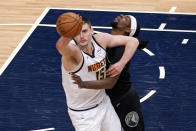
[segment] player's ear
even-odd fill
[[[93,34],[94,33],[94,29],[92,27],[91,29],[91,33]]]

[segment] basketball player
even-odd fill
[[[92,89],[81,89],[77,87],[79,86],[75,84],[74,85],[70,74],[74,73],[81,77],[81,79],[85,81],[105,79],[106,75],[106,59],[105,61],[106,53],[106,48],[110,48],[116,46],[124,45],[125,49],[124,53],[121,59],[110,67],[110,75],[114,77],[120,73],[126,64],[132,57],[136,50],[138,45],[138,40],[132,37],[122,36],[113,36],[109,34],[105,33],[100,33],[93,36],[93,30],[90,23],[87,19],[83,18],[84,23],[82,27],[81,33],[72,40],[72,38],[60,37],[56,44],[56,48],[62,56],[62,82],[66,97],[68,108],[68,112],[71,119],[74,127],[76,131],[121,131],[121,126],[120,121],[113,107],[109,98],[106,94],[104,89],[100,89],[96,90]]]
[[[113,77],[109,77],[104,80],[94,81],[82,81],[79,76],[73,74],[72,78],[73,78],[75,84],[78,84],[80,88],[99,89],[107,88],[106,89],[106,91],[109,96],[114,107],[121,121],[124,131],[144,131],[144,125],[143,116],[141,111],[140,102],[138,95],[134,88],[133,89],[132,84],[130,80],[130,69],[129,71],[130,62],[128,62],[119,76]],[[120,34],[129,36],[129,35],[133,36],[137,36],[140,34],[135,30],[131,30],[130,26],[136,25],[136,20],[133,20],[132,16],[129,16],[121,15],[117,17],[116,16],[115,20],[111,23],[112,27],[112,31],[111,34],[116,35]],[[124,51],[124,46],[119,46],[121,47],[117,47],[109,48],[107,51],[107,67],[108,69],[109,65],[113,64],[118,61],[119,61]],[[148,43],[144,40],[139,49],[140,49],[144,48],[147,44]]]
[[[135,17],[131,15],[125,17],[125,15],[121,14],[121,15],[116,17],[115,20],[110,23],[111,27],[112,25],[112,30],[111,34],[114,35],[120,35],[131,36],[137,38],[138,38],[140,32],[140,28],[141,29],[139,24]],[[145,48],[149,42],[148,40],[140,40],[139,43],[138,49],[141,50]]]

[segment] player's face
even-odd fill
[[[93,34],[93,30],[86,22],[83,26],[80,34],[74,38],[77,42],[79,45],[80,46],[85,46],[89,44],[91,44],[92,34]]]
[[[130,31],[131,21],[129,16],[123,15],[119,15],[121,16],[117,16],[112,23],[114,24],[110,24],[113,26],[113,30],[115,30],[115,33],[119,35],[125,35],[127,32],[129,35]]]

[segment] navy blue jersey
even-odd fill
[[[130,69],[129,71],[130,62],[128,62],[121,73],[117,82],[113,88],[111,89],[107,89],[106,92],[109,96],[111,99],[111,101],[114,101],[124,94],[129,90],[130,87],[131,89],[131,83],[132,85],[130,78]],[[108,69],[109,67],[109,65],[118,62],[121,58],[124,52],[124,48],[126,47],[123,46],[118,46],[120,47],[116,47],[107,49],[107,57],[106,64]]]

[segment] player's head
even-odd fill
[[[90,29],[91,27],[91,23],[89,19],[85,17],[82,17],[83,24],[87,24],[89,27]]]
[[[83,24],[82,29],[79,35],[73,38],[77,41],[77,42],[79,45],[80,46],[85,46],[91,43],[91,41],[93,33],[93,29],[91,27],[91,23],[87,18],[83,17],[82,16]]]
[[[131,32],[130,28],[131,24],[131,20],[129,16],[124,15],[120,14],[122,15],[118,16],[110,23],[112,27],[112,34],[117,35],[124,35],[129,36],[130,32]]]
[[[129,36],[129,35],[131,32],[131,20],[130,16],[124,15],[120,14],[122,15],[116,17],[110,24],[112,27],[112,34],[117,35],[124,35]]]

